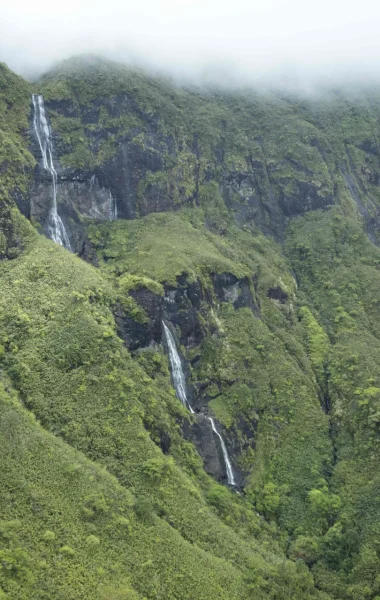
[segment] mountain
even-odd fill
[[[1,444],[0,599],[103,600],[149,599],[374,600],[380,597],[380,447],[380,249],[380,89],[325,90],[311,97],[272,91],[183,88],[173,82],[94,57],[72,58],[31,84],[0,65],[0,360]]]

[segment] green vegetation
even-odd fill
[[[186,271],[191,282],[204,272],[205,276],[212,272],[232,271],[241,276],[247,275],[247,270],[232,259],[233,251],[228,244],[201,228],[197,228],[177,214],[169,214],[148,215],[144,220],[128,221],[119,221],[99,227],[90,225],[88,234],[91,242],[99,247],[98,256],[100,263],[107,271],[116,275],[127,273],[146,276],[159,282],[164,281],[176,285],[176,278]]]
[[[285,560],[266,526],[255,514],[247,501],[220,487],[206,476],[194,449],[180,437],[177,421],[187,414],[171,392],[167,367],[152,380],[122,346],[115,333],[111,308],[116,293],[111,284],[92,267],[37,234],[25,222],[24,252],[18,260],[1,262],[1,331],[3,392],[2,446],[7,468],[2,471],[2,507],[4,536],[2,589],[11,598],[63,597],[101,597],[101,586],[124,584],[126,578],[137,592],[148,598],[217,598],[273,597],[285,572],[290,590],[313,596],[311,574]],[[171,432],[172,457],[165,457],[154,443],[155,431],[161,427]],[[18,398],[4,373],[8,373],[18,390]],[[227,525],[223,523],[223,509],[219,507],[218,494],[222,498]],[[218,506],[219,518],[211,507]]]
[[[18,255],[19,250],[18,233],[13,222],[11,213],[12,199],[15,195],[19,198],[26,194],[31,177],[31,170],[36,162],[26,147],[24,136],[28,127],[28,115],[30,103],[30,86],[23,80],[10,71],[4,64],[0,62],[0,260],[6,256],[11,258]]]
[[[24,207],[35,162],[27,147],[31,86],[0,65],[0,439],[3,460],[0,475],[0,598],[20,600],[165,600],[377,600],[380,596],[380,477],[378,473],[380,422],[380,249],[373,244],[379,225],[379,95],[377,90],[326,93],[313,99],[266,92],[184,89],[104,60],[70,60],[32,86],[45,96],[61,164],[68,178],[73,170],[91,174],[116,163],[121,152],[135,159],[130,174],[135,181],[135,219],[101,222],[80,219],[89,264],[38,234],[15,206]],[[168,288],[188,289],[198,285],[197,323],[200,337],[181,348],[198,403],[217,418],[236,469],[245,480],[239,495],[208,476],[194,445],[183,434],[196,421],[174,395],[164,348],[156,343],[130,354],[118,334],[116,310],[141,327],[150,324],[149,306],[139,304],[139,292],[162,303]]]
[[[379,249],[370,242],[358,222],[335,209],[327,213],[311,214],[293,225],[288,234],[287,249],[299,276],[305,299],[316,313],[330,338],[332,346],[324,360],[328,386],[327,392],[331,406],[331,420],[336,456],[336,465],[332,474],[330,489],[341,497],[337,521],[325,533],[323,546],[326,550],[317,571],[326,590],[335,579],[326,574],[327,567],[333,569],[335,578],[348,579],[349,597],[371,597],[371,593],[378,593],[377,568],[377,539],[380,517],[377,491],[379,483],[377,464],[378,448],[379,322],[378,304],[374,290],[380,288]],[[319,348],[328,348],[319,333]]]

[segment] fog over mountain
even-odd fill
[[[55,62],[78,53],[95,53],[162,71],[178,77],[195,80],[210,79],[217,82],[237,84],[266,81],[307,87],[319,83],[335,84],[355,80],[363,81],[380,80],[380,39],[378,35],[380,20],[380,4],[374,0],[363,1],[323,0],[317,3],[305,3],[300,0],[255,2],[240,0],[233,2],[210,0],[147,0],[143,3],[118,0],[83,0],[52,4],[45,0],[35,3],[19,0],[12,2],[2,0],[2,15],[0,27],[0,58],[19,73],[32,77],[47,69]]]

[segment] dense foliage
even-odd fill
[[[82,220],[88,263],[40,235],[15,206],[23,208],[35,160],[28,150],[29,85],[1,65],[0,74],[0,424],[2,467],[0,471],[0,599],[136,600],[141,599],[374,600],[380,597],[380,482],[378,469],[380,430],[380,252],[374,242],[379,225],[379,93],[327,93],[317,99],[293,98],[271,93],[204,91],[177,88],[167,81],[96,60],[69,62],[34,85],[47,101],[63,173],[90,173],[113,160],[123,142],[160,157],[155,168],[140,174],[136,219],[105,222]],[[160,300],[182,282],[199,284],[201,295],[198,311],[199,340],[181,347],[197,402],[217,418],[244,486],[238,494],[207,475],[194,445],[182,433],[196,421],[174,395],[163,345],[156,343],[130,354],[121,339],[114,312],[120,305],[131,320],[144,325],[150,318],[132,293],[143,288]],[[168,212],[146,215],[152,193],[170,199]],[[234,284],[222,289],[216,283],[227,275]],[[164,449],[162,439],[170,439],[170,449]]]

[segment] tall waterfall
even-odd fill
[[[48,222],[48,229],[49,235],[53,241],[63,246],[67,249],[71,251],[71,247],[69,239],[63,223],[57,211],[57,173],[54,166],[53,158],[51,132],[46,118],[43,95],[32,94],[32,99],[34,112],[33,119],[33,126],[40,148],[42,156],[44,169],[50,173],[52,181],[52,202],[49,213]]]
[[[162,322],[169,352],[169,357],[174,385],[177,396],[185,407],[189,409],[192,414],[195,414],[187,398],[185,379],[179,354],[173,337],[169,329],[164,322]]]
[[[187,398],[186,389],[186,385],[180,357],[173,337],[169,329],[163,321],[162,322],[169,352],[169,357],[173,381],[177,396],[185,407],[189,409],[192,414],[195,414]],[[232,467],[229,457],[226,445],[220,433],[217,430],[213,418],[207,417],[211,424],[212,430],[218,437],[221,447],[226,469],[228,484],[232,486],[236,486],[236,484]]]
[[[225,443],[220,433],[217,430],[213,418],[209,417],[208,418],[211,423],[212,429],[219,439],[221,446],[227,473],[228,484],[232,486],[236,485],[235,481],[232,467],[227,450]]]

